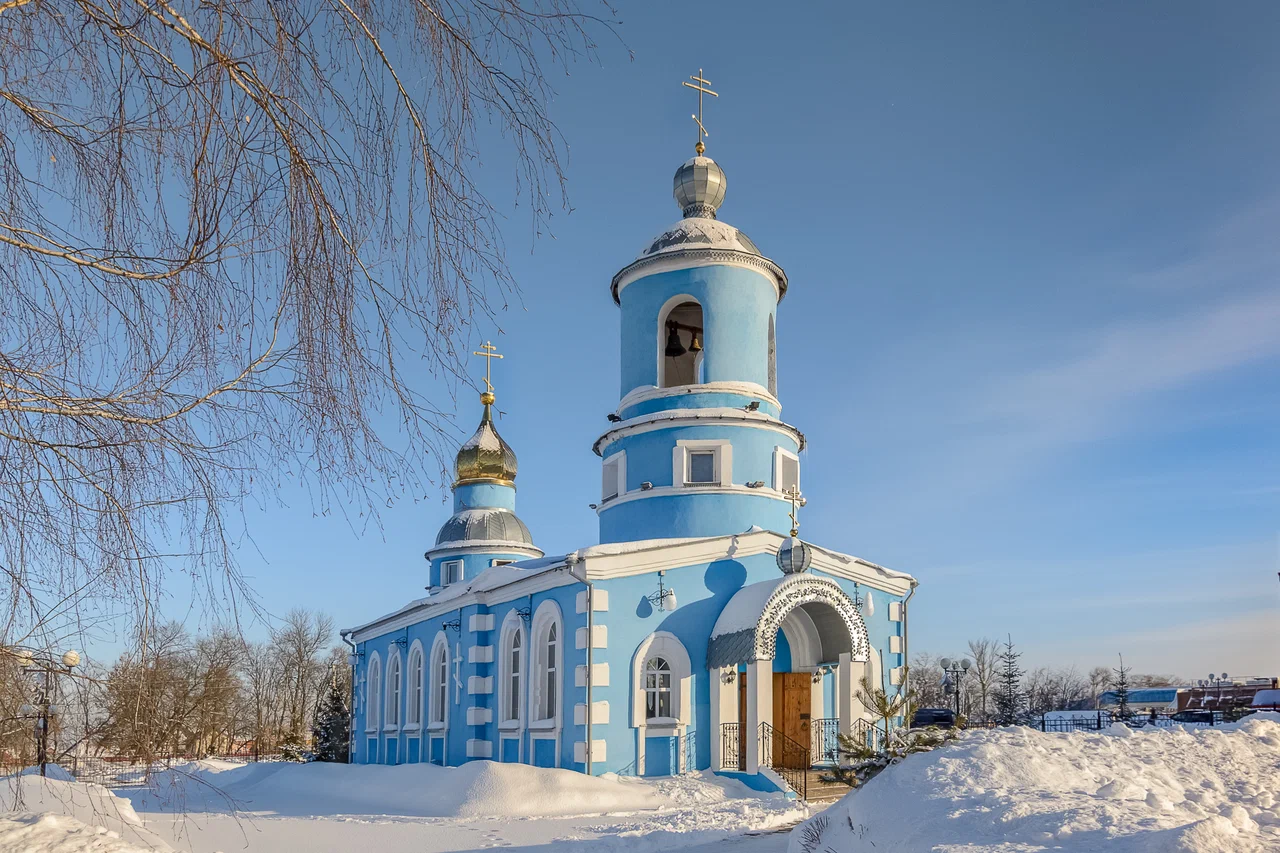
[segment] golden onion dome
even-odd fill
[[[492,392],[487,391],[481,394],[481,400],[484,405],[482,419],[476,431],[459,449],[455,464],[455,486],[474,483],[487,483],[514,486],[517,470],[517,460],[514,452],[498,433],[493,423],[491,409],[495,399]]]

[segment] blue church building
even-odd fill
[[[757,787],[782,786],[776,767],[830,760],[836,734],[863,731],[870,716],[857,697],[860,678],[891,693],[902,689],[907,646],[907,604],[917,584],[913,577],[800,538],[797,524],[806,437],[781,416],[774,332],[788,284],[786,273],[739,230],[717,217],[726,192],[725,172],[699,152],[675,171],[674,196],[682,215],[612,278],[611,294],[620,311],[620,398],[607,428],[591,448],[601,459],[599,543],[547,557],[516,511],[517,456],[494,426],[494,391],[486,376],[479,427],[457,453],[452,512],[429,551],[428,595],[343,633],[354,649],[353,762],[386,764],[488,760],[651,777],[707,769],[740,776]]]

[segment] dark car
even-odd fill
[[[956,722],[955,714],[952,710],[943,708],[922,708],[916,710],[912,719],[911,728],[920,728],[934,726],[945,728],[953,728]]]
[[[1195,723],[1212,724],[1214,721],[1214,712],[1210,710],[1195,710],[1187,709],[1179,712],[1172,715],[1171,719],[1176,722],[1183,723]]]

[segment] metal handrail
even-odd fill
[[[807,800],[807,786],[808,772],[811,766],[810,749],[790,738],[766,722],[760,722],[759,741],[761,752],[761,764],[777,772],[801,800]],[[781,753],[775,760],[775,750]]]

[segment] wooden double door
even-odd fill
[[[808,673],[774,672],[773,677],[773,728],[776,735],[772,742],[772,764],[775,768],[806,769],[811,762],[805,760],[810,749],[811,739],[810,728],[812,713],[812,676]],[[747,739],[746,711],[747,705],[747,673],[741,672],[738,679],[739,690],[740,755],[746,755]]]

